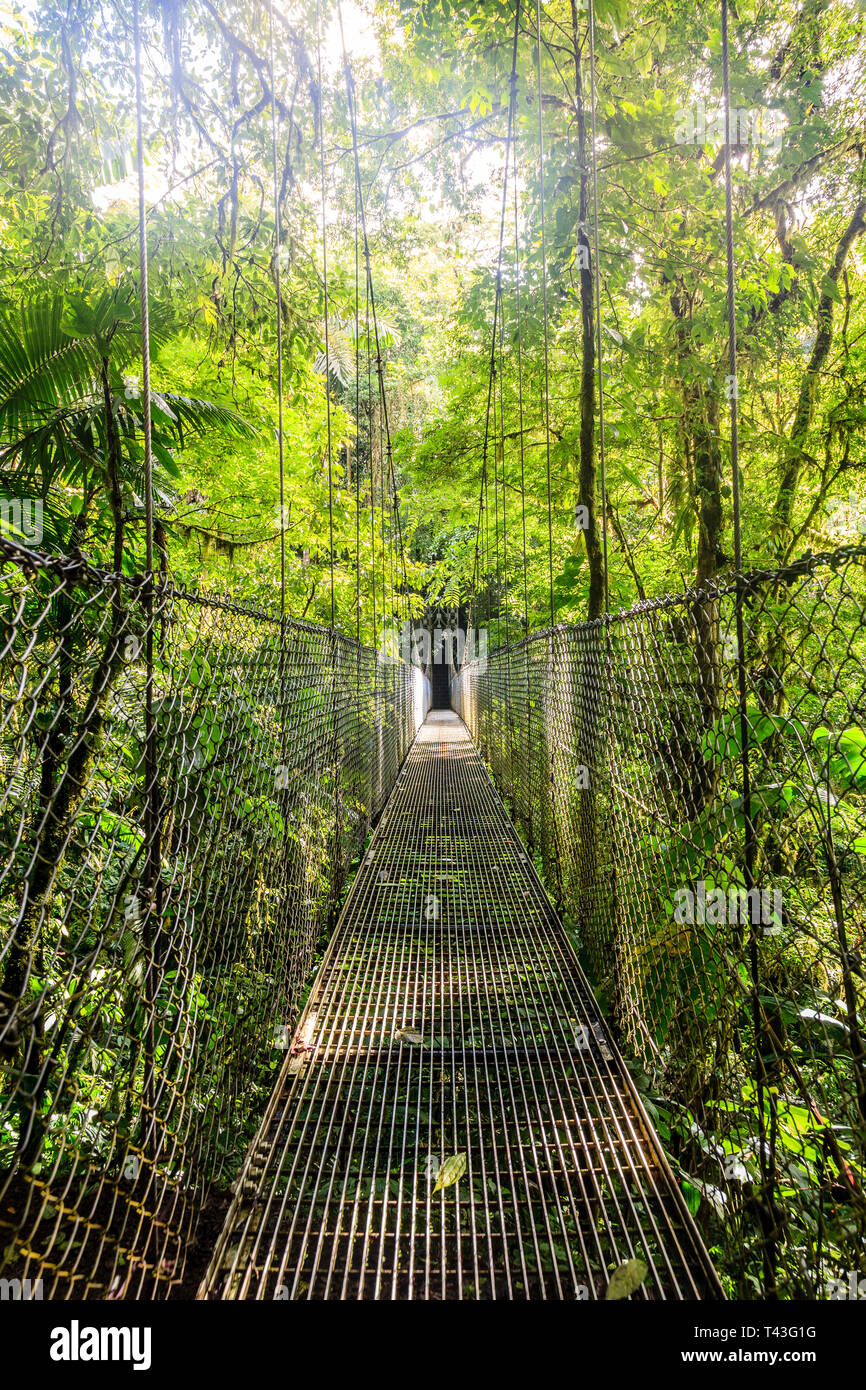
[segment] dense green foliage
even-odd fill
[[[731,481],[726,418],[725,277],[718,14],[690,3],[647,3],[633,16],[623,3],[599,0],[595,84],[611,600],[614,606],[731,565]],[[802,6],[741,4],[732,21],[732,100],[741,141],[733,162],[745,562],[784,559],[858,534],[863,404],[863,12],[856,5],[813,0]],[[354,61],[360,165],[401,504],[401,535],[414,579],[465,598],[475,569],[514,5],[390,2],[374,11],[381,53]],[[176,4],[145,13],[149,231],[157,389],[216,402],[243,416],[253,430],[224,439],[164,425],[157,504],[170,566],[184,579],[268,590],[278,572],[274,231],[267,17],[258,7]],[[82,1],[62,13],[48,7],[7,19],[2,80],[4,371],[4,485],[46,497],[50,539],[65,544],[83,499],[88,546],[106,552],[111,531],[99,415],[75,374],[104,357],[118,412],[137,374],[133,300],[137,274],[129,26]],[[543,392],[543,299],[547,294],[555,603],[558,617],[575,620],[588,611],[587,551],[602,532],[596,406],[582,315],[593,294],[593,249],[587,13],[564,0],[545,10],[541,67],[545,151],[546,285],[542,274],[533,8],[523,6],[518,45],[514,158],[504,246],[499,380],[490,442],[482,553],[489,609],[524,620],[522,531],[525,517],[530,621],[540,623],[548,610],[547,495]],[[289,608],[327,617],[329,581],[328,466],[317,135],[323,119],[329,256],[330,391],[337,603],[345,627],[355,627],[354,568],[390,613],[403,566],[378,552],[397,546],[361,248],[356,330],[356,206],[348,109],[334,15],[326,16],[323,88],[319,94],[313,14],[276,19],[277,152],[282,252]],[[51,387],[61,414],[51,423],[24,418],[16,399],[16,327],[20,314],[41,314],[46,352],[59,332],[69,340]],[[124,426],[124,504],[135,513],[140,449],[131,417]],[[140,554],[140,516],[130,517],[129,552]],[[73,306],[48,327],[61,288]],[[515,250],[520,274],[520,364]]]
[[[515,0],[387,0],[365,7],[378,44],[364,57],[349,27],[359,184],[335,6],[327,5],[321,82],[313,4],[275,11],[272,75],[267,8],[240,0],[160,0],[143,8],[156,553],[159,569],[192,589],[230,589],[277,606],[284,534],[287,613],[328,624],[333,600],[339,627],[374,643],[386,618],[421,611],[432,598],[463,605],[497,642],[601,612],[606,547],[612,608],[730,574],[733,554],[719,13],[692,0],[598,0],[592,71],[586,10],[575,0],[550,0],[537,45],[534,5],[519,10],[513,121],[508,120]],[[0,71],[0,494],[42,506],[41,546],[135,576],[144,569],[144,471],[135,126],[129,13],[77,0],[5,11]],[[732,163],[743,565],[779,566],[865,535],[866,14],[852,0],[743,0],[731,8],[732,98],[738,135]],[[635,778],[653,782],[655,762],[688,766],[694,781],[660,791],[660,807],[686,829],[678,843],[648,831],[634,851],[647,873],[633,893],[655,913],[649,953],[635,969],[660,1052],[675,1036],[679,1053],[652,1074],[662,1135],[696,1171],[696,1126],[711,1104],[730,1109],[725,1153],[740,1162],[762,1101],[738,1056],[743,1033],[728,960],[696,934],[686,952],[673,928],[675,886],[698,879],[743,888],[739,727],[731,639],[712,607],[697,608],[694,633],[665,632],[688,671],[659,718],[654,747],[630,746]],[[862,568],[851,565],[843,610],[806,623],[771,586],[748,663],[751,732],[759,801],[762,866],[786,887],[786,933],[750,980],[756,995],[771,978],[790,1007],[855,1020],[863,995],[842,948],[836,973],[823,967],[838,923],[822,896],[835,845],[861,920],[866,708],[862,696]],[[120,649],[133,620],[116,599],[74,650],[62,598],[42,622],[58,699],[27,773],[54,795],[75,718],[95,759],[110,692],[125,691]],[[264,795],[230,844],[247,897],[268,917],[260,840],[278,811]],[[183,653],[186,688],[204,751],[244,741],[243,716],[203,710],[195,689],[208,679]],[[128,935],[114,942],[118,983],[105,1048],[142,1024],[124,991],[138,980],[140,945]],[[122,797],[140,769],[141,729],[129,714],[130,767],[103,787],[114,821],[83,826],[91,840],[132,835]],[[802,1155],[803,1109],[776,1050],[754,1029],[780,1093],[771,1121]],[[851,1089],[829,1098],[844,1120],[844,1159],[862,1197],[862,1134],[855,1144]],[[819,1249],[827,1224],[806,1202],[784,1235],[790,1250]],[[816,1146],[788,1182],[822,1203],[826,1154]],[[329,806],[314,834],[317,884],[338,817]],[[594,794],[569,802],[566,818],[593,828]],[[689,1200],[713,1216],[709,1159]],[[864,1219],[839,1217],[837,1264]],[[90,720],[89,679],[106,670],[100,718]],[[203,971],[189,984],[207,1021],[213,992]],[[238,975],[240,996],[262,964],[252,946]],[[215,786],[201,785],[195,815],[208,822]],[[66,784],[62,833],[81,812]],[[110,1067],[92,1065],[89,1080],[108,1094]],[[501,242],[500,217],[506,149],[512,155]],[[139,1056],[127,1039],[117,1051],[134,1077]],[[803,922],[815,948],[800,976]],[[277,324],[281,323],[283,398],[278,400]],[[757,1256],[737,1277],[758,1288]],[[280,515],[280,415],[286,486]],[[675,705],[695,685],[688,721]],[[573,871],[550,858],[548,882]],[[182,754],[183,730],[161,730]],[[711,1092],[726,1067],[731,1093]]]

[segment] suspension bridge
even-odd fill
[[[861,1157],[866,1101],[862,1000],[862,672],[866,648],[861,545],[750,573],[740,557],[736,390],[730,391],[735,555],[731,573],[680,594],[609,612],[600,316],[597,325],[603,601],[591,622],[556,625],[550,548],[550,627],[509,629],[508,587],[526,589],[526,528],[520,565],[508,547],[504,462],[500,467],[503,262],[521,6],[517,9],[470,618],[505,638],[488,656],[448,663],[448,677],[369,649],[335,623],[332,441],[328,416],[331,626],[320,627],[287,614],[283,532],[279,609],[186,590],[155,568],[151,441],[145,430],[146,572],[132,576],[0,538],[2,657],[2,1147],[0,1233],[4,1275],[40,1285],[48,1298],[655,1300],[819,1295],[827,1274],[855,1266],[866,1220]],[[406,615],[409,602],[348,62],[359,255],[381,408],[384,465],[370,518],[392,545],[373,583],[374,625]],[[150,392],[138,16],[136,11],[145,420]],[[730,376],[737,374],[728,139],[725,164]],[[279,509],[285,508],[282,352],[279,348]],[[324,163],[322,212],[326,377],[329,327]],[[763,912],[766,875],[785,881],[783,907]],[[548,522],[552,525],[550,439],[545,369]],[[727,7],[723,0],[723,91],[728,94]]]
[[[643,1296],[694,1297],[719,1294],[720,1286],[642,1106],[561,925],[460,718],[433,710],[421,726],[357,875],[244,1172],[203,1291],[234,1298],[590,1298],[608,1286],[607,1272],[641,1256],[652,1270]],[[453,1187],[435,1188],[443,1153],[460,1160],[463,1173]]]

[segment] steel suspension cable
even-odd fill
[[[484,564],[483,577],[485,585],[485,621],[489,621],[492,612],[490,590],[491,548],[491,540],[489,492],[489,484],[485,469],[482,474],[484,517]]]
[[[606,454],[602,342],[599,235],[597,162],[595,113],[596,107],[595,74],[595,29],[594,0],[588,0],[588,18],[590,58],[591,173],[593,200],[596,320],[597,352],[597,368],[599,403],[599,454],[601,474],[602,521],[605,614],[609,612],[608,542],[607,521]]]
[[[495,378],[497,335],[501,297],[502,266],[505,224],[507,207],[508,174],[511,152],[516,96],[517,64],[520,12],[520,0],[516,0],[511,66],[505,162],[493,318],[488,373],[488,382],[483,446],[478,525],[476,531],[475,561],[473,575],[473,586],[478,572],[479,545],[482,510],[487,488],[487,468],[491,411]],[[488,564],[489,560],[489,514],[487,519],[488,539]],[[498,573],[498,544],[497,540],[497,577]],[[494,497],[498,488],[494,484]],[[497,503],[497,526],[498,522],[498,507]]]
[[[408,580],[399,511],[399,497],[393,463],[393,455],[381,352],[366,219],[366,208],[360,174],[354,82],[345,44],[341,5],[338,0],[337,6],[347,97],[347,105],[351,127],[356,196],[360,211],[361,227],[363,237],[368,300],[368,308],[372,310],[372,319],[376,351],[377,372],[380,401],[380,461],[384,454],[387,462],[389,488],[393,495],[393,509],[397,532],[404,588],[408,593]],[[383,620],[385,599],[384,509],[385,483],[383,474],[381,492],[383,513],[382,518],[383,552]],[[369,319],[368,315],[368,371],[369,367]],[[392,577],[392,602],[396,590]],[[393,555],[391,562],[393,577],[395,560]],[[371,461],[371,494],[373,486]],[[381,447],[382,436],[386,447]]]
[[[492,496],[494,512],[494,553],[497,612],[497,645],[501,639],[501,612],[502,594],[500,570],[499,523],[498,507],[499,497],[498,464],[498,450],[497,390],[498,372],[494,362],[492,381],[492,424],[493,446],[493,476]],[[498,347],[498,335],[495,341]]]
[[[384,442],[383,450],[387,471],[389,486],[389,496],[393,498],[392,505],[392,518],[396,523],[399,551],[404,582],[404,587],[408,587],[408,582],[398,503],[398,492],[393,461],[393,454],[384,377],[384,364],[381,353],[377,317],[371,283],[371,300],[373,308],[373,324],[381,405],[380,429]],[[392,543],[391,565],[393,573],[396,556]],[[383,509],[385,492],[385,478],[383,473]],[[394,583],[392,578],[392,602],[394,598]]]
[[[739,445],[738,434],[737,347],[735,312],[735,275],[732,190],[730,108],[730,65],[728,23],[728,0],[722,0],[721,12],[722,32],[723,95],[725,110],[725,148],[724,171],[725,203],[727,344],[728,354],[728,388],[731,434],[732,500],[734,535],[734,568],[739,572],[742,566],[740,486],[738,460]]]
[[[141,930],[145,957],[145,972],[142,988],[144,999],[144,1021],[145,1077],[142,1098],[142,1145],[150,1145],[155,1119],[152,1067],[155,1053],[155,1003],[154,999],[155,941],[161,915],[161,823],[154,701],[154,546],[153,467],[151,402],[151,358],[150,354],[148,252],[145,188],[143,114],[142,39],[139,0],[133,0],[133,31],[138,203],[139,293],[141,317],[142,411],[144,455],[145,525],[145,575],[144,603],[146,627],[145,648],[145,717],[144,740],[145,792],[144,821],[146,853],[143,880],[146,898],[146,910]],[[121,613],[118,588],[116,614]]]
[[[526,513],[525,453],[522,362],[522,324],[520,286],[520,239],[517,168],[518,164],[517,129],[514,131],[514,249],[518,408],[518,427],[520,467],[521,522],[524,612],[524,635],[528,637],[530,630],[528,591],[528,569]],[[527,678],[524,688],[526,703],[526,742],[523,750],[529,767],[532,763],[532,727],[529,683]],[[514,741],[512,738],[512,787],[516,786],[514,772]],[[529,844],[532,848],[532,834],[530,829]]]
[[[384,469],[381,476],[381,491],[380,495],[383,554],[383,602],[389,615],[393,617],[393,575],[391,563],[390,544],[390,533],[386,527],[387,513],[387,478]],[[384,454],[384,444],[382,418],[380,415],[380,440]],[[387,600],[387,588],[390,581],[391,595],[390,604]]]
[[[280,226],[280,209],[277,146],[277,106],[275,70],[273,13],[269,5],[268,12],[268,50],[271,93],[271,144],[274,218],[274,257],[276,304],[276,340],[278,417],[277,430],[279,474],[280,560],[280,609],[281,619],[285,618],[286,561],[285,550],[286,517],[285,504],[284,388],[283,377],[282,292],[281,267],[282,252]]]
[[[360,597],[360,464],[360,315],[359,233],[358,190],[356,181],[354,195],[355,303],[355,492],[356,516],[356,639],[360,645],[361,602]]]
[[[389,445],[389,470],[391,486],[391,501],[392,525],[396,526],[398,544],[395,550],[392,543],[393,566],[395,573],[395,596],[396,610],[398,621],[401,615],[400,601],[401,591],[405,602],[408,602],[407,574],[402,534],[402,526],[399,510],[399,497],[394,470],[392,450]],[[402,591],[399,586],[400,581],[397,572],[397,557],[398,553],[400,558],[403,578]]]
[[[355,476],[356,492],[356,637],[360,642],[360,319],[359,214],[360,180],[357,140],[357,129],[354,113],[351,72],[346,49],[343,25],[342,9],[338,2],[337,9],[351,129],[353,157],[354,199],[355,300],[355,406],[356,440]]]
[[[388,562],[385,523],[385,485],[384,462],[384,435],[382,415],[382,393],[380,365],[377,361],[377,374],[379,378],[380,403],[379,426],[380,489],[379,494],[379,516],[382,547],[382,601],[383,625],[388,611],[387,594]]]
[[[734,538],[734,564],[736,576],[735,614],[737,649],[738,689],[742,790],[744,822],[744,879],[747,892],[754,888],[757,839],[752,816],[748,705],[744,642],[740,479],[739,475],[738,396],[735,278],[731,152],[731,124],[729,14],[728,0],[721,0],[722,65],[725,139],[724,158],[727,337],[728,374],[726,385],[729,404],[731,436],[732,500]],[[773,1205],[765,1132],[765,1093],[761,1053],[762,1019],[761,986],[756,925],[750,921],[749,938],[749,964],[752,992],[752,1019],[756,1053],[754,1078],[757,1090],[759,1138],[759,1167],[763,1197],[773,1217]],[[766,1292],[771,1293],[775,1285],[775,1231],[764,1242],[763,1257]],[[775,1123],[774,1097],[770,1094],[771,1123]]]
[[[508,603],[508,562],[506,505],[507,501],[505,463],[505,418],[503,356],[504,334],[504,306],[500,318],[499,363],[500,421],[503,512],[503,594],[505,625],[505,636],[506,646],[509,646],[510,638]]]
[[[336,629],[334,572],[334,524],[333,491],[332,430],[330,392],[329,292],[328,279],[326,193],[324,144],[325,123],[324,116],[324,95],[322,74],[320,0],[316,0],[317,76],[319,112],[320,182],[322,232],[324,317],[325,373],[325,391],[326,405],[329,518],[329,560],[331,628]]]
[[[369,276],[367,276],[365,287],[365,310],[367,365],[367,384],[368,388],[367,407],[367,426],[370,479],[370,528],[371,550],[371,593],[373,630],[372,638],[374,646],[377,639],[376,575],[375,506],[374,445],[372,381],[371,354],[370,350],[371,340],[369,285]]]
[[[542,41],[540,0],[536,0],[536,14],[538,110],[540,218],[542,265],[544,367],[544,421],[545,427],[549,565],[550,625],[555,626],[553,575],[553,547],[549,391],[549,354],[547,300],[547,272],[544,182],[544,156],[541,57]]]
[[[522,334],[520,288],[519,229],[517,171],[517,134],[515,130],[514,171],[514,203],[515,289],[517,345],[518,419],[519,433],[521,497],[522,547],[524,599],[524,618],[525,632],[529,631],[528,583],[525,492],[525,462],[522,364]]]
[[[142,45],[139,0],[133,0],[134,75],[135,85],[138,201],[139,277],[139,291],[141,319],[142,391],[142,413],[144,456],[145,521],[146,541],[146,569],[150,585],[153,577],[153,534],[154,530],[152,469],[151,368],[149,333],[149,303],[148,248],[146,214],[143,123]]]
[[[512,668],[510,643],[507,520],[506,451],[504,373],[503,368],[504,346],[504,300],[500,317],[499,352],[499,388],[503,518],[503,594],[505,626],[506,669],[505,692],[508,756],[512,796],[515,788],[512,702]]]

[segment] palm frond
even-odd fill
[[[61,496],[43,497],[30,481],[19,472],[5,469],[0,458],[0,525],[4,536],[11,536],[27,547],[54,548],[63,543],[68,528],[69,508],[67,499]],[[37,534],[31,534],[34,522],[39,526]]]
[[[19,487],[44,497],[59,482],[69,485],[77,485],[83,469],[100,462],[101,456],[94,431],[98,431],[102,403],[93,397],[55,411],[12,442],[0,447],[0,467],[17,478]]]
[[[159,424],[175,431],[182,445],[184,430],[200,435],[210,430],[217,430],[240,438],[253,438],[258,436],[258,430],[233,409],[204,399],[194,398],[171,392],[154,392],[152,398],[154,413],[163,417]]]
[[[329,329],[329,348],[327,364],[324,350],[318,353],[315,360],[315,370],[320,373],[324,373],[328,364],[331,374],[341,387],[345,387],[354,377],[355,367],[355,348],[349,332],[339,323],[332,323]]]
[[[70,405],[91,387],[99,365],[93,345],[70,335],[63,327],[64,301],[58,297],[26,306],[19,313],[0,316],[0,441],[10,443],[35,428],[60,407]]]

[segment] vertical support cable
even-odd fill
[[[319,111],[320,183],[322,234],[325,356],[325,382],[327,434],[329,520],[330,625],[335,630],[334,547],[332,429],[330,405],[329,297],[328,278],[326,196],[324,145],[325,124],[324,119],[324,96],[322,74],[320,0],[316,0],[317,74]]]
[[[382,414],[384,407],[384,394],[382,384],[382,364],[377,342],[377,368],[380,396],[379,431],[380,481],[379,507],[380,511],[380,527],[382,551],[382,603],[383,629],[386,622],[386,616],[388,611],[387,592],[388,565],[385,518],[385,481],[384,458],[385,453]]]
[[[360,510],[361,506],[360,491],[360,331],[359,298],[360,287],[358,207],[358,185],[356,179],[354,193],[355,305],[355,489],[356,515],[356,639],[359,644],[361,639],[360,628],[361,611],[360,588]]]
[[[285,619],[285,583],[286,577],[285,532],[286,528],[285,497],[284,406],[281,268],[281,243],[277,143],[277,105],[275,72],[273,12],[269,5],[268,18],[269,73],[271,88],[271,143],[274,215],[275,222],[274,242],[276,307],[276,329],[278,426],[277,431],[279,471],[280,561],[280,604],[281,624]]]
[[[389,563],[391,594],[391,601],[390,610],[393,624],[399,614],[399,599],[397,583],[397,559],[395,506],[389,468],[387,493],[388,515]]]
[[[361,566],[360,543],[361,533],[360,438],[360,287],[358,182],[356,176],[354,185],[355,319],[355,514],[356,568],[355,578],[356,622],[356,658],[355,723],[359,754],[361,749],[364,724],[364,702],[362,688],[362,670],[363,654],[361,644]],[[356,794],[359,805],[364,805],[364,786],[362,770],[359,766],[358,775],[359,780]]]
[[[360,333],[359,199],[360,195],[360,177],[357,142],[357,129],[354,111],[351,73],[346,50],[341,7],[338,0],[337,10],[339,25],[348,105],[351,122],[353,153],[354,215],[355,335],[355,504],[356,508],[355,527],[356,553],[355,596],[356,618],[356,719],[359,736],[362,724],[360,621],[361,617],[360,577]]]
[[[547,300],[547,281],[544,170],[543,112],[542,93],[541,58],[542,41],[540,0],[536,0],[536,23],[537,53],[536,58],[538,97],[539,173],[540,221],[542,261],[543,317],[544,369],[544,421],[545,427],[549,562],[550,626],[555,626],[553,576],[553,548],[550,433],[549,420],[549,354]]]
[[[728,342],[728,391],[730,414],[734,543],[734,564],[738,575],[742,568],[740,486],[738,460],[738,420],[737,351],[735,313],[735,276],[733,230],[730,110],[730,84],[728,10],[728,0],[722,0],[721,14],[722,34],[723,88],[725,135],[724,168],[726,249],[726,287]]]
[[[373,285],[363,189],[361,184],[357,140],[357,120],[354,101],[354,86],[344,40],[341,8],[338,1],[338,11],[347,95],[347,104],[352,133],[357,205],[359,210],[364,244],[367,308],[367,350],[368,394],[372,399],[370,373],[370,312],[371,308],[376,353],[377,375],[380,403],[380,464],[384,457],[387,463],[389,492],[397,534],[404,588],[408,593],[408,581],[399,512],[399,498],[395,475],[380,342]],[[385,519],[385,476],[383,472],[380,491],[382,512],[382,546],[383,624],[385,619],[386,596]],[[370,427],[371,485],[371,536],[373,540],[373,552],[374,636],[375,630],[375,492],[372,463],[372,417]],[[392,602],[395,602],[396,588],[394,577],[396,555],[393,549],[393,527],[392,523],[392,551],[390,559],[392,579]]]
[[[524,601],[524,636],[528,638],[530,631],[530,623],[528,597],[528,570],[526,516],[525,461],[522,364],[522,327],[520,289],[520,264],[519,235],[517,131],[515,127],[514,142],[514,250],[517,345],[518,419],[520,462],[523,591]],[[521,770],[521,792],[523,768],[530,769],[532,765],[532,731],[528,668],[528,651],[525,647],[522,655],[523,669],[525,675],[526,721],[526,744]],[[532,848],[532,816],[527,819],[529,847]],[[515,803],[519,810],[522,805],[515,791]],[[529,796],[530,773],[527,778],[527,804]]]
[[[285,494],[285,451],[282,298],[282,253],[278,164],[277,109],[273,9],[268,5],[268,55],[271,92],[271,145],[274,227],[274,275],[276,306],[277,425],[280,537],[280,639],[278,677],[279,738],[280,742],[279,766],[284,769],[288,761],[287,712],[287,676],[286,561],[285,541],[287,525]],[[283,872],[289,862],[289,790],[284,781],[280,796],[281,812],[285,826],[284,839]],[[288,911],[288,877],[283,887]]]
[[[504,338],[504,301],[503,311],[500,315],[499,359],[500,429],[502,460],[503,536],[503,591],[506,647],[510,642],[510,632],[508,606],[508,569],[506,504],[507,500],[505,462],[505,412],[503,370],[502,366]]]
[[[516,2],[513,37],[505,162],[492,330],[488,372],[488,381],[478,519],[473,576],[473,588],[477,577],[483,578],[483,571],[479,576],[479,547],[481,536],[482,517],[487,491],[487,466],[490,429],[491,408],[494,408],[494,441],[496,436],[495,423],[495,402],[494,391],[496,372],[497,335],[500,318],[503,251],[507,203],[508,175],[511,154],[516,94],[516,70],[520,15],[520,0]],[[496,508],[496,548],[497,584],[499,571],[498,542],[498,484],[494,444],[494,501]],[[485,515],[487,531],[487,556],[489,569],[489,501]]]
[[[493,469],[493,495],[494,503],[497,609],[497,645],[502,643],[502,624],[504,593],[504,583],[502,575],[500,551],[500,535],[498,505],[499,501],[499,438],[501,430],[501,419],[498,415],[496,395],[501,385],[501,360],[498,360],[494,372],[493,426],[494,446]]]
[[[388,529],[391,579],[391,607],[392,619],[396,617],[399,606],[397,595],[396,570],[395,523],[393,494],[389,475],[388,488],[389,523]]]
[[[336,629],[333,484],[332,429],[330,402],[329,286],[328,281],[326,189],[324,148],[325,120],[322,63],[320,0],[316,0],[316,27],[320,170],[321,229],[322,239],[325,359],[325,386],[327,434],[329,536],[330,634],[332,673],[332,741],[333,793],[335,812],[334,839],[334,873],[331,912],[335,917],[338,898],[341,888],[341,791],[342,769],[339,754],[339,719],[338,715],[340,646]]]
[[[512,661],[508,598],[509,594],[507,536],[507,491],[505,462],[506,454],[505,412],[503,360],[504,352],[504,298],[500,318],[499,357],[500,435],[502,455],[503,542],[503,590],[505,625],[506,669],[506,684],[505,695],[509,774],[510,778],[510,796],[513,810],[515,781],[514,770],[514,723],[512,715]],[[516,71],[513,76],[516,82]]]
[[[154,1076],[154,945],[161,915],[161,881],[160,811],[157,778],[156,731],[153,706],[154,684],[154,557],[153,474],[149,321],[148,249],[145,192],[143,117],[142,40],[139,0],[133,0],[133,29],[138,191],[139,289],[141,315],[142,413],[144,452],[145,528],[146,544],[144,602],[146,624],[145,741],[145,805],[144,809],[146,856],[144,871],[146,903],[142,932],[146,969],[142,987],[144,1010],[143,1146],[154,1138],[155,1115]]]
[[[522,554],[524,601],[524,623],[526,636],[529,632],[528,584],[526,522],[525,487],[525,456],[523,422],[522,342],[521,304],[520,299],[520,270],[517,172],[517,137],[515,132],[514,175],[514,204],[515,286],[517,341],[518,424],[519,434],[521,492]]]
[[[608,541],[607,528],[606,454],[602,346],[598,198],[597,181],[595,63],[595,31],[594,0],[588,0],[588,16],[590,55],[591,170],[593,197],[594,241],[597,355],[597,369],[599,404],[599,452],[601,476],[602,520],[605,614],[609,612]]]
[[[370,323],[370,291],[369,258],[365,239],[365,250],[367,265],[367,271],[365,287],[365,321],[367,364],[367,384],[368,388],[367,407],[367,419],[368,451],[370,474],[370,525],[371,561],[372,644],[375,648],[377,640],[376,573],[375,508],[374,447],[373,412]]]
[[[599,217],[596,131],[595,34],[594,0],[588,0],[588,18],[590,89],[591,178],[593,201],[593,241],[597,355],[597,375],[599,410],[599,447],[602,523],[604,592],[604,614],[609,616],[608,513],[606,477],[606,439],[601,304],[601,272],[599,242]],[[609,888],[610,919],[612,927],[613,967],[612,974],[614,1019],[618,1024],[621,1020],[621,996],[623,973],[621,933],[619,914],[618,870],[615,855],[611,861]],[[595,779],[603,758],[607,757],[610,788],[611,835],[615,844],[618,834],[619,804],[613,790],[614,777],[612,739],[614,722],[603,708],[600,712],[605,732],[603,753],[592,758],[595,765],[590,775]],[[585,791],[587,817],[591,824],[591,843],[585,847],[585,862],[591,866],[592,893],[597,876],[597,803],[598,785],[591,785]],[[596,683],[601,699],[609,694],[614,671],[611,626],[606,622],[604,630],[604,658],[606,667],[603,679]],[[594,697],[585,682],[581,695],[581,738],[586,716],[585,701]]]
[[[151,581],[153,574],[153,530],[152,442],[151,401],[151,373],[149,331],[148,247],[146,217],[143,126],[143,104],[140,13],[139,0],[133,0],[133,23],[134,31],[138,205],[139,264],[139,289],[141,316],[142,390],[142,414],[144,441],[144,469],[146,548],[146,572]],[[148,602],[152,602],[152,591]]]
[[[752,817],[747,704],[747,675],[745,667],[740,484],[738,454],[738,394],[731,152],[731,110],[728,0],[721,0],[721,24],[725,142],[724,157],[728,363],[727,392],[730,409],[734,562],[736,577],[736,611],[737,658],[742,788],[744,820],[744,878],[747,892],[755,886],[756,833]],[[766,1296],[775,1297],[775,1213],[764,1123],[765,1090],[761,1040],[763,1035],[758,956],[757,927],[750,912],[749,947],[759,1138],[759,1163],[764,1203],[769,1213],[770,1228],[765,1234],[762,1250]],[[769,1097],[772,1108],[775,1098]]]
[[[377,645],[378,632],[377,625],[375,499],[374,440],[371,353],[370,291],[369,250],[364,234],[366,276],[365,281],[365,322],[367,365],[367,435],[370,476],[370,511],[372,643],[375,652]],[[373,662],[373,710],[371,724],[372,747],[371,752],[371,766],[373,781],[371,797],[371,814],[377,809],[380,789],[379,732],[380,720],[379,659],[376,653]]]

